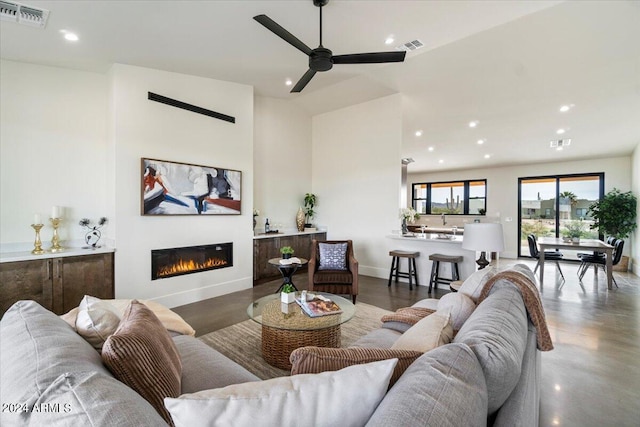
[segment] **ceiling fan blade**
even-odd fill
[[[333,64],[353,64],[376,63],[403,62],[406,55],[406,51],[394,51],[390,52],[365,53],[338,55],[332,57]]]
[[[289,32],[266,15],[262,14],[263,15],[257,15],[252,18],[261,24],[269,30],[281,38],[307,55],[310,55],[312,49],[305,44]]]
[[[314,76],[317,72],[315,70],[309,69],[301,78],[296,84],[292,90],[291,89],[291,93],[301,92]]]

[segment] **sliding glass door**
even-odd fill
[[[604,173],[596,173],[592,174],[568,175],[519,178],[519,228],[520,234],[519,256],[529,256],[529,250],[527,240],[527,235],[563,237],[563,232],[569,227],[582,227],[584,230],[582,238],[598,238],[597,231],[589,229],[593,221],[588,215],[588,209],[591,204],[601,198],[604,193]],[[577,259],[577,251],[563,251],[566,259]]]

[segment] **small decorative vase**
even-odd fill
[[[578,237],[573,237],[573,243],[580,243],[580,238]]]
[[[406,218],[403,218],[401,224],[402,234],[407,234],[408,232],[407,222]]]
[[[295,293],[293,292],[287,293],[281,292],[281,302],[287,304],[293,303],[295,300]]]
[[[292,255],[293,254],[287,253],[286,254],[282,254],[282,258],[285,259],[290,259]]]
[[[296,223],[298,231],[300,232],[304,231],[305,225],[305,216],[302,207],[299,207],[299,209],[296,215]]]
[[[257,223],[256,216],[253,216],[253,229],[255,230]]]

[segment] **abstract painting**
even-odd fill
[[[141,215],[212,215],[241,214],[241,171],[224,168],[198,165],[152,159],[141,158]]]

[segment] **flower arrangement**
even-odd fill
[[[101,217],[96,225],[92,225],[91,220],[87,218],[83,218],[79,221],[79,225],[87,229],[88,230],[85,236],[85,241],[87,245],[94,248],[99,247],[98,243],[101,237],[100,229],[107,224],[108,220],[106,217]]]
[[[400,213],[399,218],[408,222],[411,223],[420,218],[420,216],[412,207],[410,208],[404,208],[400,210]]]

